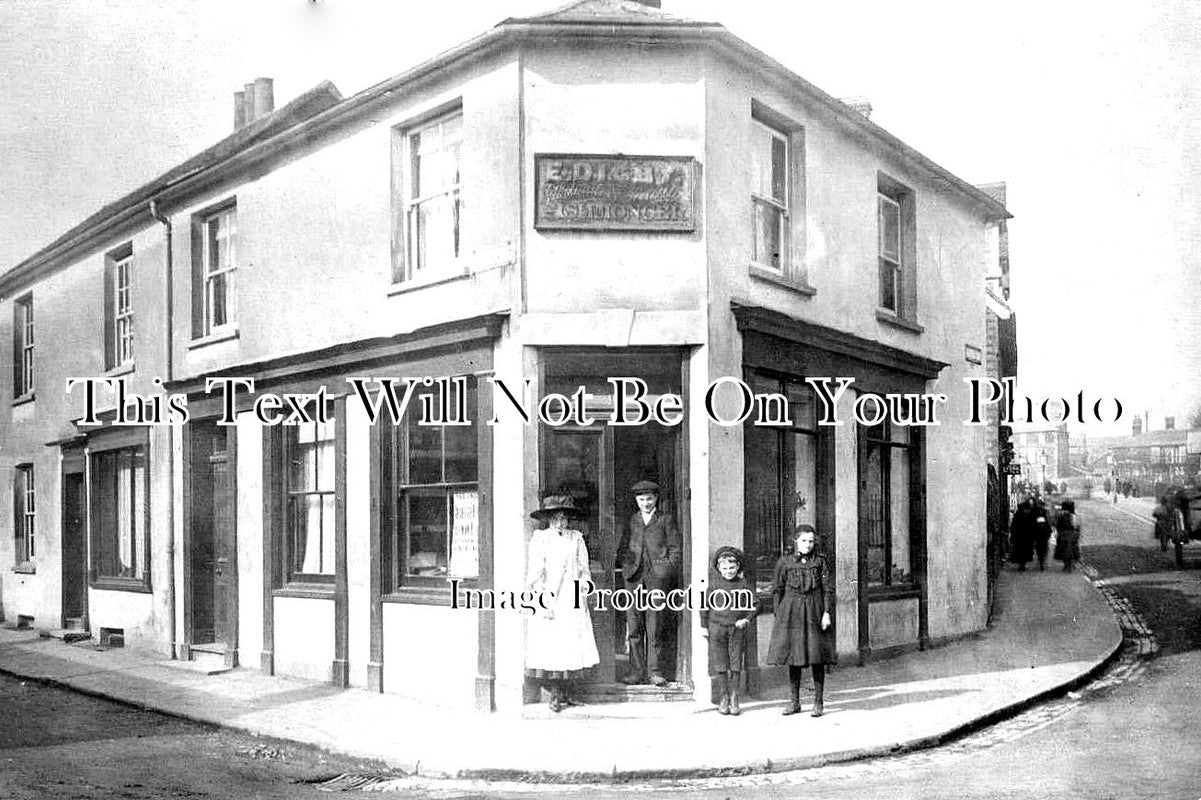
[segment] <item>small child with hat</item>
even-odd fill
[[[747,629],[757,614],[756,602],[749,611],[739,599],[740,593],[753,598],[754,594],[742,573],[744,553],[733,546],[723,546],[716,551],[704,608],[699,612],[703,635],[708,639],[708,655],[709,673],[713,680],[718,698],[718,714],[740,716],[739,691],[746,646]]]

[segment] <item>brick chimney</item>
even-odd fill
[[[234,129],[236,130],[249,124],[258,118],[274,111],[273,82],[272,78],[257,78],[254,82],[245,84],[242,91],[235,91],[234,96]]]
[[[1132,426],[1132,435],[1136,436],[1141,434],[1143,429],[1143,422],[1141,417],[1137,416],[1133,419]]]
[[[1174,416],[1165,416],[1164,429],[1167,430],[1175,430],[1175,420]]]

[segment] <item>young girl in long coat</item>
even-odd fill
[[[775,601],[775,615],[767,659],[768,664],[789,665],[790,703],[783,711],[784,715],[797,714],[801,709],[799,694],[804,667],[811,667],[815,688],[814,704],[811,716],[820,717],[824,712],[825,665],[834,663],[835,656],[831,633],[831,611],[834,605],[834,589],[826,559],[815,552],[816,532],[811,525],[799,525],[795,533],[795,554],[781,556],[774,569],[773,590]]]
[[[531,513],[534,518],[548,521],[549,527],[534,532],[528,551],[527,587],[534,592],[554,592],[547,609],[539,607],[528,622],[525,654],[527,675],[541,682],[550,695],[550,709],[557,712],[571,703],[567,687],[583,671],[599,663],[589,609],[585,604],[575,608],[576,582],[591,581],[588,551],[582,533],[567,527],[569,519],[579,515],[574,499],[567,495],[552,495],[543,499],[540,509]]]

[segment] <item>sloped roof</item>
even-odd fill
[[[716,23],[680,18],[634,0],[578,0],[541,15],[506,19],[487,32],[345,99],[328,80],[271,114],[259,119],[128,195],[105,206],[47,246],[0,276],[0,297],[36,276],[53,269],[97,241],[131,228],[134,220],[145,223],[148,202],[164,191],[197,184],[200,179],[237,168],[238,158],[266,147],[297,147],[299,142],[312,144],[341,126],[360,122],[415,82],[490,49],[528,41],[531,37],[553,39],[575,33],[601,37],[641,35],[643,28],[649,35],[723,47],[751,60],[754,66],[808,95],[843,123],[908,159],[948,189],[968,199],[986,218],[999,220],[1011,217],[1001,202],[938,165],[844,103],[816,87]]]
[[[500,25],[515,24],[640,24],[711,25],[715,23],[700,22],[668,14],[659,9],[634,0],[577,0],[551,11],[527,17],[505,19]]]
[[[324,81],[283,106],[254,120],[208,148],[124,196],[106,205],[6,273],[0,274],[0,295],[24,278],[33,267],[56,257],[60,251],[68,250],[80,239],[93,234],[96,229],[141,209],[149,221],[148,203],[165,189],[234,155],[296,126],[341,102],[344,97],[330,81]]]
[[[1188,431],[1180,429],[1152,431],[1126,437],[1121,437],[1113,440],[1107,445],[1112,449],[1116,450],[1161,445],[1182,445],[1186,443]]]

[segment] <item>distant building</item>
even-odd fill
[[[1039,485],[1046,480],[1057,484],[1074,473],[1070,466],[1070,453],[1069,436],[1066,424],[1056,426],[1032,429],[1015,432],[1013,438],[1016,462],[1022,466],[1022,479]]]

